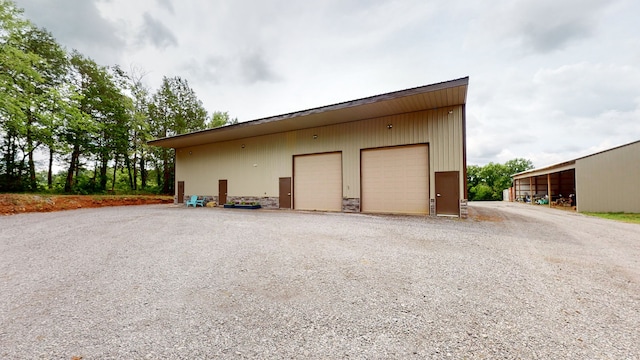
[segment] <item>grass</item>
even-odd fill
[[[602,218],[630,223],[640,224],[640,213],[583,213],[586,215],[598,217]]]

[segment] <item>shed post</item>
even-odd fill
[[[547,175],[547,187],[548,200],[548,205],[551,209],[551,198],[552,200],[551,193],[551,177],[550,173],[548,174]]]

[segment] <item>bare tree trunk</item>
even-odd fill
[[[116,155],[115,159],[114,164],[113,176],[111,192],[114,192],[116,180],[118,163],[118,158]],[[105,180],[105,184],[106,186],[106,182]]]
[[[52,170],[53,162],[54,152],[52,148],[50,148],[49,151],[49,162],[47,179],[47,183],[48,189],[52,189]]]
[[[99,184],[99,190],[101,191],[105,191],[106,189],[107,177],[107,173],[108,161],[107,157],[103,155],[101,161]]]
[[[132,164],[133,164],[133,169],[132,190],[137,190],[137,165],[137,159],[138,153],[136,148],[134,151],[134,156]],[[130,172],[130,176],[131,174],[131,170]],[[128,167],[130,168],[129,164]]]
[[[80,155],[80,151],[78,150],[75,161],[76,161],[75,168],[75,174],[76,180],[79,176],[80,166],[80,161],[79,159]]]
[[[142,189],[145,189],[147,186],[147,172],[145,164],[145,159],[143,155],[141,155],[140,160],[140,167],[141,185]]]
[[[34,158],[33,153],[34,152],[32,135],[31,126],[32,122],[31,118],[31,114],[29,111],[28,118],[26,139],[27,143],[28,159],[29,181],[29,190],[34,191],[37,189],[36,175]]]
[[[77,179],[78,174],[78,170],[79,154],[80,153],[78,145],[74,145],[71,157],[69,170],[68,171],[64,191],[68,193],[72,191],[74,184],[74,172]]]
[[[35,165],[33,154],[33,150],[28,153],[28,157],[29,179],[29,188],[32,192],[33,191],[37,190],[37,183]]]
[[[95,189],[96,180],[99,175],[98,174],[98,168],[99,170],[98,161],[96,160],[94,160],[94,164],[93,175],[89,180],[90,180],[90,183],[91,189]],[[79,169],[79,164],[78,167]]]
[[[17,188],[18,182],[15,175],[16,165],[15,158],[17,150],[13,133],[13,131],[9,131],[7,135],[4,140],[6,145],[6,149],[4,161],[5,163],[5,180],[4,187],[5,191],[11,191],[22,190]]]
[[[156,183],[158,187],[162,185],[162,181],[163,171],[164,171],[157,159],[154,163],[156,171]]]
[[[130,190],[136,190],[132,172],[131,163],[130,159],[127,154],[127,156],[124,157],[125,161],[125,165],[127,169],[129,180],[129,181]]]

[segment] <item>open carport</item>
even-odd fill
[[[565,163],[559,164],[544,168],[532,170],[514,175],[513,180],[513,197],[514,201],[533,203],[545,203],[544,199],[548,199],[547,204],[555,203],[570,206],[574,206],[572,198],[576,195],[575,161],[570,161]]]
[[[514,197],[516,201],[537,201],[542,199],[546,196],[550,196],[550,201],[564,201],[562,199],[569,199],[569,195],[575,194],[576,190],[575,181],[575,161],[556,165],[551,167],[518,174],[514,178],[513,184],[514,192]]]
[[[533,204],[539,203],[552,205],[569,206],[575,206],[578,212],[617,212],[640,213],[640,141],[631,143],[576,159],[542,168],[530,170],[513,175],[513,185],[509,192],[509,201],[521,201]]]

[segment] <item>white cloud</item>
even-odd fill
[[[187,79],[209,111],[222,110],[244,121],[462,77],[471,76],[467,107],[468,163],[505,162],[509,156],[529,158],[538,166],[574,158],[605,146],[614,146],[640,139],[640,28],[637,24],[640,2],[633,0],[495,0],[492,4],[454,0],[445,3],[431,0],[379,1],[375,0],[306,2],[241,0],[235,1],[211,0],[17,0],[18,5],[27,8],[26,15],[37,24],[47,27],[64,46],[75,47],[105,66],[117,63],[127,70],[133,64],[149,73],[146,79],[153,88],[158,86],[163,76],[181,76]]]
[[[172,14],[176,13],[175,12],[173,5],[171,1],[172,0],[157,0],[157,2],[160,6],[164,8]]]
[[[505,0],[495,2],[472,21],[472,31],[470,35],[472,39],[479,39],[484,43],[492,40],[497,41],[499,45],[523,54],[539,53],[544,54],[565,49],[575,43],[587,40],[595,34],[599,26],[599,13],[614,2],[606,0],[540,0],[536,1],[526,0]]]
[[[560,110],[565,114],[571,116],[595,116],[611,110],[626,111],[633,111],[637,105],[634,100],[640,96],[640,88],[633,84],[640,84],[640,68],[625,65],[621,66],[615,65],[592,64],[587,62],[582,62],[575,64],[569,64],[553,69],[541,69],[534,76],[533,81],[538,87],[536,95],[539,101]]]
[[[161,49],[165,49],[170,46],[179,46],[178,41],[174,34],[160,21],[155,18],[146,11],[143,16],[143,25],[139,35],[140,45],[149,42],[154,46]]]
[[[19,0],[15,3],[20,7],[24,8],[27,18],[31,19],[37,26],[45,28],[53,33],[54,37],[69,49],[76,49],[99,62],[115,62],[120,60],[119,56],[123,53],[126,42],[116,23],[102,17],[99,7],[99,0],[59,0],[53,1]]]

